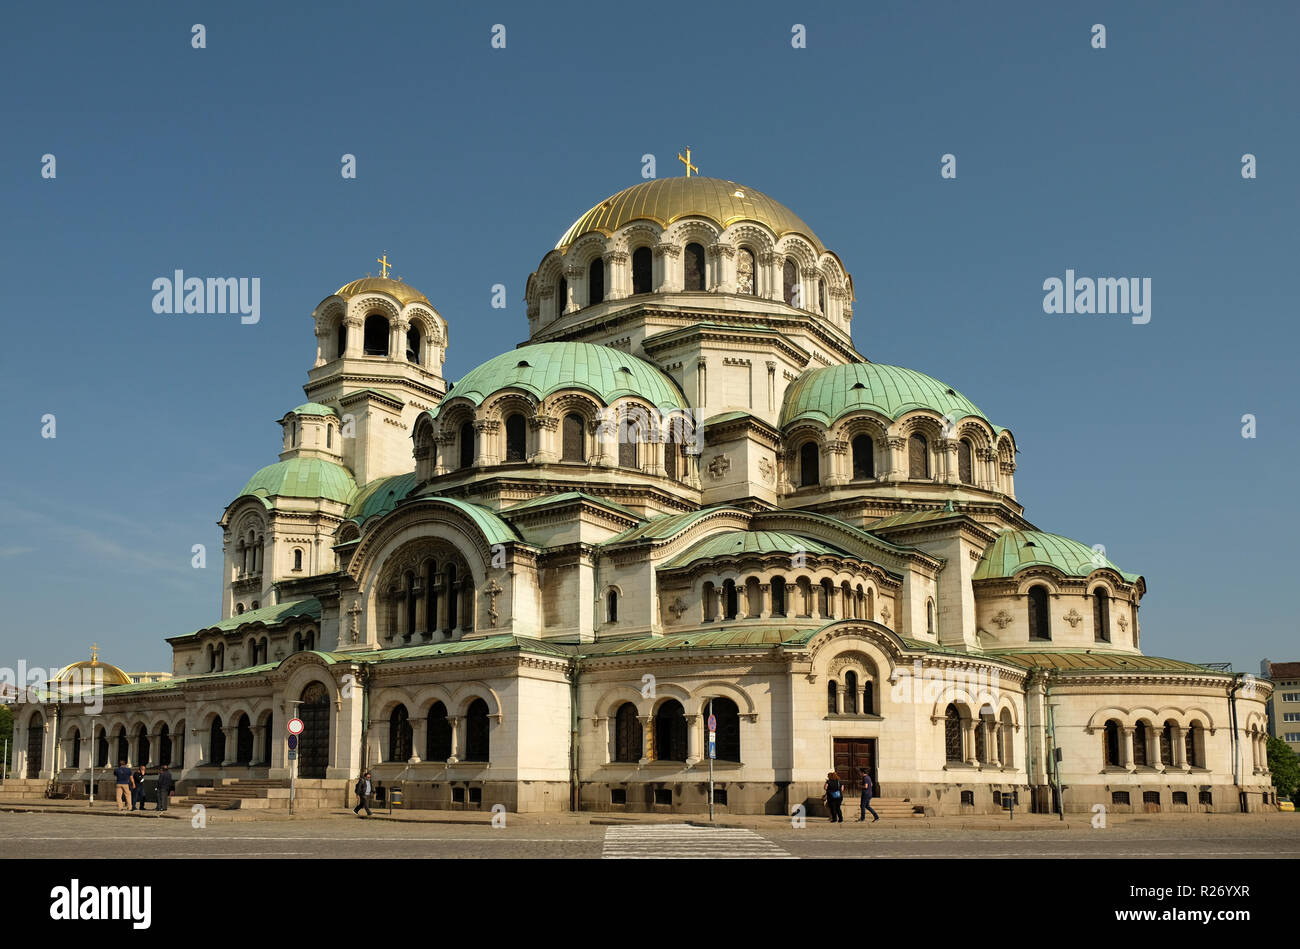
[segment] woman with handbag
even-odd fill
[[[835,771],[829,772],[824,786],[825,792],[824,798],[830,811],[830,821],[843,823],[842,806],[843,792],[841,783],[836,773]]]

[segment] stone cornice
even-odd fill
[[[648,337],[642,341],[642,347],[648,356],[656,359],[678,347],[699,341],[722,342],[730,344],[742,343],[758,347],[773,346],[788,358],[802,368],[806,368],[813,356],[779,332],[772,330],[756,333],[743,326],[709,325],[694,323],[677,329],[665,331]],[[767,322],[754,320],[755,324]]]

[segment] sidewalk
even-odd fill
[[[790,827],[790,818],[779,815],[742,815],[720,814],[711,824],[706,814],[622,814],[588,811],[551,813],[505,814],[510,826],[681,824],[758,830]],[[932,829],[997,831],[1062,830],[1092,829],[1090,814],[1067,814],[1064,821],[1055,815],[1017,813],[1013,820],[997,815],[961,815],[880,820],[878,830]],[[70,814],[155,820],[192,820],[192,813],[188,805],[174,805],[167,811],[117,811],[113,801],[98,801],[92,806],[88,801],[0,799],[0,813]],[[1269,812],[1245,814],[1107,814],[1107,824],[1136,823],[1210,824],[1229,821],[1254,824],[1297,824],[1300,817],[1297,813]],[[206,809],[205,819],[215,822],[357,820],[349,808],[298,809],[293,816],[284,811]],[[492,825],[493,815],[490,811],[388,810],[376,808],[370,820],[427,824]],[[808,817],[807,826],[812,827],[828,823],[826,818]]]

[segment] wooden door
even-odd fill
[[[843,785],[845,797],[859,797],[861,788],[860,770],[865,770],[871,777],[873,785],[873,794],[878,794],[878,781],[874,765],[874,739],[848,739],[834,738],[834,768]]]

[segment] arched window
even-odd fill
[[[818,313],[826,313],[826,298],[824,281],[819,278],[817,284]]]
[[[412,757],[413,749],[413,730],[409,720],[409,713],[404,705],[399,704],[391,711],[389,722],[389,752],[387,760],[395,762],[406,762]]]
[[[104,768],[108,767],[109,761],[109,742],[106,729],[101,727],[96,740],[96,756],[95,754],[96,767]]]
[[[472,422],[466,421],[459,427],[459,468],[468,468],[473,466],[475,457],[475,450],[474,427]]]
[[[945,731],[945,754],[948,762],[963,762],[961,717],[955,705],[949,704],[945,711],[944,723]]]
[[[705,275],[706,271],[704,247],[697,243],[688,243],[685,248],[684,259],[684,281],[683,290],[688,291],[705,291]]]
[[[337,342],[336,353],[337,358],[345,357],[347,345],[347,327],[345,323],[340,322],[336,335]]]
[[[1099,588],[1094,591],[1094,636],[1096,642],[1110,642],[1109,603],[1109,597],[1106,590]]]
[[[772,615],[777,616],[786,616],[786,584],[784,578],[778,576],[772,578],[771,583],[772,609]]]
[[[615,717],[615,749],[614,762],[637,762],[643,757],[643,734],[636,707],[631,702],[624,702],[619,708]]]
[[[71,753],[70,768],[79,768],[80,757],[81,735],[79,729],[74,729],[70,739],[71,745]]]
[[[607,622],[614,623],[618,621],[618,594],[616,590],[610,589],[607,594],[606,600]]]
[[[845,712],[849,714],[858,714],[858,678],[856,672],[850,670],[845,673]]]
[[[406,337],[406,358],[408,362],[418,365],[421,363],[421,335],[418,327],[413,326],[408,329]]]
[[[1104,767],[1121,767],[1120,739],[1118,722],[1112,719],[1106,722],[1104,728]]]
[[[909,478],[916,480],[930,478],[930,472],[928,442],[924,435],[917,433],[910,436],[908,441],[909,461]]]
[[[738,610],[738,600],[736,586],[734,580],[728,579],[723,583],[724,609],[724,618],[729,620],[736,619]]]
[[[172,764],[172,744],[169,726],[164,723],[159,727],[159,758],[157,763],[159,766]]]
[[[1145,722],[1139,720],[1133,728],[1133,762],[1135,766],[1144,767],[1148,765],[1148,747],[1149,729]]]
[[[452,730],[445,705],[439,701],[432,705],[427,715],[426,736],[426,760],[434,762],[445,762],[452,755]]]
[[[1192,723],[1185,731],[1185,760],[1188,767],[1205,767],[1203,751],[1203,729],[1199,723]]]
[[[800,448],[800,485],[806,487],[820,484],[819,471],[819,456],[818,447],[815,442],[807,442]]]
[[[490,761],[490,734],[487,702],[479,698],[470,703],[466,716],[466,761]]]
[[[703,745],[707,753],[708,725],[707,716],[711,705],[712,713],[716,719],[716,759],[724,761],[741,762],[740,727],[739,708],[734,701],[725,697],[715,697],[710,701],[706,701],[703,707],[704,715],[701,724],[704,730]]]
[[[208,765],[221,765],[225,759],[225,735],[222,725],[221,716],[215,716],[211,724],[209,732],[209,756]]]
[[[31,779],[39,778],[43,767],[44,735],[45,722],[43,716],[39,713],[35,713],[29,721],[26,729],[27,747],[26,778]]]
[[[651,249],[647,247],[639,247],[632,253],[632,269],[633,295],[652,292],[653,257]]]
[[[585,462],[585,424],[582,416],[575,413],[565,415],[563,422],[562,443],[562,455],[561,460],[567,462]]]
[[[136,750],[135,763],[138,765],[144,765],[149,763],[149,739],[146,726],[142,724],[137,728],[136,737]]]
[[[872,439],[864,433],[855,437],[851,442],[853,477],[856,480],[874,478],[874,445]]]
[[[507,417],[505,421],[506,445],[506,462],[524,461],[526,457],[526,423],[523,415],[516,413]]]
[[[332,448],[332,441],[333,425],[328,423],[326,427],[327,439],[327,448]]]
[[[249,719],[246,714],[241,714],[237,724],[237,733],[236,764],[246,765],[252,762],[254,747],[254,736]]]
[[[372,314],[366,318],[364,325],[363,342],[363,350],[365,356],[389,356],[389,348],[390,326],[387,318],[378,314]]]
[[[687,733],[684,709],[680,702],[669,698],[661,704],[656,712],[654,719],[655,738],[654,745],[656,760],[667,761],[685,761],[687,756]]]
[[[1037,585],[1030,588],[1028,592],[1029,626],[1029,639],[1051,640],[1050,627],[1049,602],[1048,590],[1045,586]]]
[[[1173,764],[1173,754],[1175,721],[1168,720],[1163,725],[1159,734],[1160,757],[1163,765],[1167,768]]]
[[[562,277],[557,288],[556,303],[556,307],[555,311],[557,316],[562,315],[566,310],[568,303],[568,288],[567,279]]]
[[[782,270],[783,282],[783,299],[786,304],[797,307],[801,306],[799,295],[798,270],[793,260],[785,259]]]
[[[737,293],[752,295],[757,294],[756,266],[755,257],[752,251],[747,248],[741,248],[738,252],[736,257],[737,279]]]
[[[605,280],[604,261],[598,256],[590,262],[588,269],[588,304],[592,305],[603,302],[605,293]]]
[[[960,439],[958,446],[958,468],[960,481],[965,484],[973,484],[973,448],[969,439]]]
[[[934,635],[936,631],[935,626],[935,606],[933,600],[928,599],[926,605],[927,634]]]
[[[829,679],[827,685],[827,706],[828,714],[834,715],[839,713],[838,684],[835,679]]]
[[[296,571],[302,570],[303,564],[303,552],[301,548],[294,548],[293,553],[293,569]]]
[[[639,423],[626,420],[619,425],[618,467],[633,469],[637,469],[638,444],[641,440],[640,427]]]
[[[216,667],[216,671],[224,671],[224,643],[219,643],[215,646],[214,653],[214,659]]]

